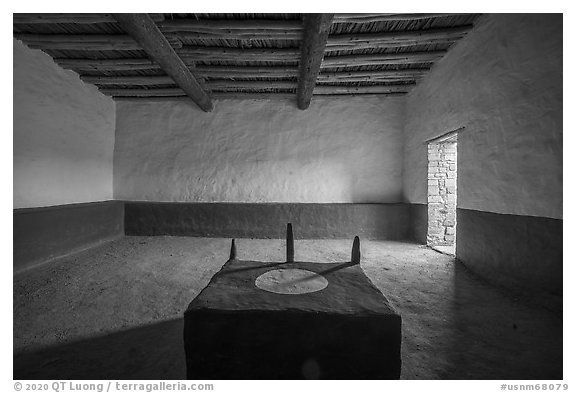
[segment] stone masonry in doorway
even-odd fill
[[[428,245],[453,245],[455,241],[456,223],[456,141],[449,141],[440,143],[429,143],[428,148],[428,235]]]

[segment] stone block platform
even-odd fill
[[[401,370],[401,318],[364,273],[357,262],[329,263],[295,262],[269,263],[234,259],[235,251],[230,259],[191,303],[185,313],[184,338],[188,379],[399,379]],[[309,274],[295,274],[291,282],[278,282],[273,280],[290,280],[290,272]],[[277,283],[279,290],[269,289]]]

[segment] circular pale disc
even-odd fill
[[[319,291],[327,287],[328,281],[322,276],[311,271],[300,269],[277,269],[266,272],[255,279],[255,285],[259,288],[263,290],[280,294],[301,294]]]

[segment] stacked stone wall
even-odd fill
[[[455,141],[450,142],[430,143],[428,147],[428,245],[453,245],[455,241],[456,225],[456,149],[457,145]]]

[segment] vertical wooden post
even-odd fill
[[[286,261],[289,262],[294,262],[294,243],[292,226],[291,222],[287,224],[286,246]]]
[[[358,236],[355,236],[353,243],[351,258],[351,262],[355,264],[360,264],[361,255],[360,250],[360,240]]]

